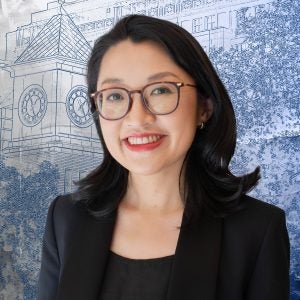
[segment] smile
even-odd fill
[[[151,143],[155,143],[156,142],[162,138],[162,136],[156,135],[148,135],[150,136],[136,137],[128,137],[127,140],[130,145],[142,145]]]
[[[131,151],[138,152],[151,151],[155,149],[160,146],[163,142],[165,136],[164,135],[154,134],[142,134],[140,135],[130,136],[125,139],[124,142],[125,146]]]

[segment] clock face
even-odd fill
[[[85,86],[75,86],[69,93],[67,97],[66,106],[67,112],[69,117],[73,124],[74,124],[79,127],[86,127],[90,126],[93,122],[93,119],[92,114],[90,110],[87,89]]]
[[[47,97],[46,93],[42,87],[38,85],[31,85],[24,90],[21,96],[19,101],[19,105],[18,109],[21,122],[26,126],[32,127],[40,123],[44,116],[46,112],[47,106]]]

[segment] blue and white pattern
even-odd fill
[[[231,95],[238,121],[238,144],[231,168],[237,174],[248,172],[258,165],[262,167],[262,181],[251,193],[256,197],[285,209],[291,245],[291,300],[300,299],[300,205],[298,201],[299,193],[300,150],[299,91],[299,20],[300,2],[292,0],[141,0],[118,1],[114,0],[101,1],[91,0],[65,1],[31,1],[31,6],[25,1],[2,0],[0,7],[0,217],[0,299],[35,299],[37,277],[40,264],[41,242],[47,209],[51,201],[56,195],[72,191],[76,180],[82,178],[101,161],[102,153],[87,101],[87,91],[85,79],[88,56],[95,40],[110,29],[122,16],[133,13],[145,14],[169,20],[182,26],[194,35],[209,55]]]
[[[86,127],[90,126],[93,122],[93,119],[92,114],[89,108],[89,103],[87,87],[83,86],[75,86],[69,93],[67,97],[66,103],[66,107],[68,115],[71,120],[75,126],[82,127]]]

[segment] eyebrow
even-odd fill
[[[112,83],[110,84],[117,83],[122,83],[123,81],[123,80],[116,78],[108,78],[104,80],[101,82],[101,85],[108,83]]]
[[[181,80],[177,75],[171,72],[165,71],[167,72],[163,72],[157,73],[148,77],[148,81],[156,80],[161,79],[165,77],[170,76],[176,77],[176,78]]]
[[[149,82],[155,80],[159,80],[165,77],[170,76],[176,77],[176,78],[180,80],[182,79],[175,74],[171,72],[165,71],[167,72],[161,72],[154,74],[149,77],[147,81]],[[107,78],[101,82],[101,85],[103,85],[108,83],[113,84],[117,83],[121,83],[125,82],[121,79],[117,78]]]

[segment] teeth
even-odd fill
[[[129,143],[134,145],[138,145],[152,143],[158,141],[161,137],[162,136],[154,135],[153,136],[141,137],[129,137],[128,140]]]

